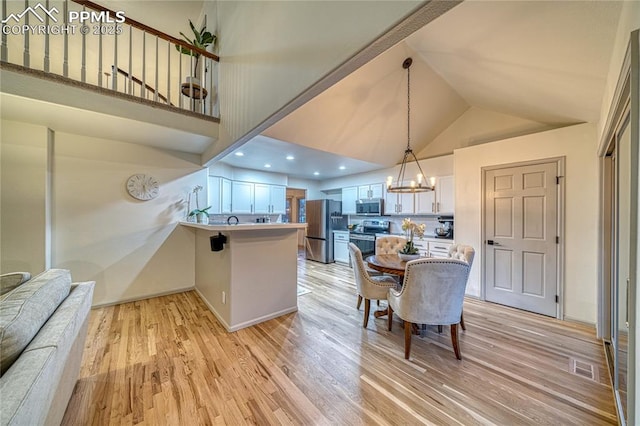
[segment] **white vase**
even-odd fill
[[[418,254],[410,254],[398,253],[398,257],[399,256],[401,260],[406,261],[414,260],[420,258],[420,255]]]
[[[207,213],[198,213],[197,216],[197,222],[201,224],[208,224],[209,222],[209,217]]]

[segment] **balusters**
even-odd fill
[[[82,82],[86,82],[86,34],[83,30],[81,36],[82,37],[81,58],[81,80]],[[87,10],[86,9],[83,5],[83,12]]]
[[[103,85],[102,74],[102,62],[103,64],[102,58],[103,54],[102,53],[103,49],[102,38],[102,32],[100,32],[98,39],[98,84],[101,88]]]
[[[206,82],[206,57],[201,56],[201,71],[200,75],[202,76],[200,86],[198,93],[199,94],[198,99],[200,107],[201,113],[205,114],[206,107],[205,109],[206,102],[204,97]]]
[[[158,37],[156,34],[155,40],[156,38],[155,51],[156,53],[155,58],[156,56],[155,65],[155,76],[154,95],[154,101],[157,102],[158,100],[158,91],[159,77],[158,73],[159,69],[159,58]]]
[[[170,62],[171,54],[171,43],[167,42],[167,94],[166,98],[167,98],[166,102],[169,106],[171,103],[171,60]]]
[[[49,72],[50,68],[50,61],[49,38],[49,34],[50,33],[46,32],[45,37],[44,56],[43,67],[45,72]],[[48,28],[50,24],[50,19],[49,14],[46,14],[46,21],[45,23]],[[49,0],[46,0],[46,7],[49,11]],[[3,16],[7,16],[4,13]]]
[[[132,33],[133,27],[129,26],[129,53],[128,76],[128,94],[133,95],[133,90],[132,57],[132,50],[133,52],[132,43],[133,36]]]
[[[179,59],[179,80],[178,82],[179,86],[178,90],[179,90],[178,96],[179,100],[179,108],[183,108],[182,84],[183,79],[182,76],[182,72],[183,68],[182,59],[184,55],[183,55],[180,50]]]
[[[29,31],[24,31],[24,38],[23,61],[23,66],[28,68],[30,67],[30,63],[29,40]],[[29,27],[29,22],[30,14],[26,12],[25,17],[25,25]],[[29,1],[25,0],[25,11],[29,6]]]
[[[118,66],[118,39],[117,34],[118,33],[114,34],[114,56],[112,78],[112,90],[117,91],[117,86],[118,86],[117,82]]]
[[[146,33],[144,30],[142,33],[142,78],[141,93],[141,97],[146,99],[147,97],[146,84]]]
[[[68,69],[69,65],[68,60],[68,33],[69,32],[65,31],[63,37],[63,76],[68,78]],[[64,26],[67,27],[68,25],[68,0],[65,0],[63,4],[63,18]]]
[[[0,59],[3,61],[8,61],[8,56],[7,35],[3,30],[1,38],[0,53]],[[2,0],[2,16],[5,17],[7,16],[7,0]]]

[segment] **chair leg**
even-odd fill
[[[461,318],[460,323],[462,330],[466,331],[466,327],[464,321],[463,312],[461,312]]]
[[[370,299],[365,299],[365,305],[364,318],[363,327],[366,328],[368,324],[368,322],[370,311]]]
[[[441,334],[443,330],[443,326],[442,325],[438,325],[437,327],[438,331],[438,334]]]
[[[389,304],[388,305],[388,315],[387,313],[388,319],[388,330],[391,331],[392,329],[393,310]]]
[[[357,310],[359,310],[362,302],[362,298],[363,299],[361,295],[358,295],[357,302]]]
[[[458,339],[457,332],[457,324],[451,324],[451,336],[453,348],[457,359],[459,360],[463,359],[461,357]]]
[[[378,308],[380,305],[380,301],[378,298],[377,303]]]
[[[409,359],[411,347],[412,329],[412,325],[410,322],[404,321],[405,346],[405,359]]]

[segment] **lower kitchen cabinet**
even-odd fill
[[[334,231],[333,235],[334,261],[349,264],[349,252],[348,248],[349,238],[349,231]]]

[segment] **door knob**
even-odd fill
[[[487,240],[487,244],[489,245],[493,245],[498,246],[501,244],[497,242],[494,242],[494,240]]]

